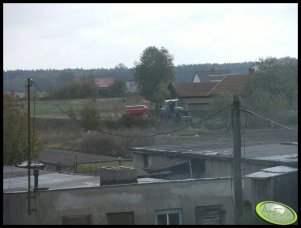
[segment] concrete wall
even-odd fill
[[[153,155],[151,156],[149,156],[149,165],[153,165],[161,162],[165,162],[171,160],[171,159],[175,159],[177,157],[171,157],[171,158],[167,156]]]
[[[206,160],[205,163],[205,176],[208,177],[214,177],[227,176],[231,176],[231,164],[230,162],[211,160]]]
[[[125,167],[120,166],[116,167],[104,167],[100,169],[100,183],[101,185],[106,184],[128,183],[137,183],[137,178],[136,169],[128,167]]]
[[[208,177],[218,177],[231,176],[232,174],[232,163],[229,161],[208,160],[207,160],[205,160],[205,176]],[[241,167],[242,167],[241,175],[245,175],[256,172],[262,169],[270,167],[270,166],[258,164],[242,163]]]
[[[93,188],[71,189],[35,192],[36,197],[32,202],[32,207],[36,207],[37,211],[33,213],[30,217],[27,214],[27,193],[3,193],[3,224],[62,224],[62,216],[86,215],[90,215],[91,219],[91,224],[106,224],[106,213],[125,212],[134,211],[134,224],[155,224],[155,210],[160,209],[167,209],[182,208],[183,214],[183,224],[196,224],[196,206],[222,205],[222,210],[225,210],[225,224],[233,224],[233,207],[231,199],[231,192],[230,179],[226,178],[219,179],[204,179],[184,181],[177,181],[158,183],[139,184],[108,186]]]
[[[143,154],[134,153],[133,156],[133,167],[136,168],[137,175],[138,177],[141,176],[148,175],[149,173],[145,171],[144,170],[144,159]],[[159,163],[167,161],[169,161],[171,158],[167,156],[153,155],[148,155],[147,154],[148,158],[149,165],[153,165]]]

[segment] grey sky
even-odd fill
[[[134,62],[139,60],[141,54],[147,46],[165,47],[174,57],[174,65],[208,63],[220,63],[254,61],[270,56],[278,58],[288,56],[298,58],[298,31],[297,27],[298,7],[297,3],[239,4],[203,4],[199,3],[193,4],[80,4],[60,4],[6,3],[4,7],[3,38],[4,56],[4,70],[23,69],[47,69],[82,68],[86,69],[97,68],[112,68],[121,62],[130,68],[134,66]]]

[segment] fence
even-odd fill
[[[97,161],[79,162],[75,161],[72,163],[66,163],[56,162],[58,163],[51,162],[47,162],[41,161],[45,166],[45,170],[49,170],[64,173],[69,173],[85,175],[91,175],[93,174],[95,176],[99,175],[99,171],[101,167],[110,166],[123,166],[132,167],[132,164],[133,160],[131,159],[114,159],[110,160],[103,161]]]

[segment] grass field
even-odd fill
[[[202,140],[228,138],[231,147],[232,130],[227,128],[227,126],[221,126],[221,119],[211,119],[201,124],[192,126],[185,122],[176,123],[172,121],[163,121],[159,119],[155,119],[154,124],[146,128],[141,128],[137,127],[129,128],[123,127],[119,129],[112,129],[101,126],[103,131],[113,133],[113,135],[104,134],[100,132],[85,131],[79,126],[71,126],[68,121],[60,119],[68,119],[68,116],[59,110],[68,111],[71,107],[79,117],[79,112],[85,105],[92,101],[87,99],[77,99],[75,100],[56,100],[55,104],[48,101],[37,101],[35,107],[35,116],[41,118],[42,122],[37,129],[40,133],[44,143],[45,148],[51,148],[72,150],[79,151],[86,153],[98,154],[116,157],[131,158],[131,153],[128,149],[132,147],[138,146],[157,145],[168,144],[189,143]],[[98,99],[94,101],[99,110],[100,115],[102,119],[118,119],[123,113],[127,105],[143,104],[150,105],[141,97],[133,97],[131,98],[116,98]],[[296,141],[294,132],[290,132],[286,140],[285,135],[282,130],[270,129],[271,133],[267,135],[265,131],[259,130],[255,133],[252,129],[247,129],[246,138],[250,143],[262,141]],[[98,169],[103,165],[111,166],[117,163],[110,164],[85,164],[78,167],[81,171]],[[192,124],[198,123],[202,116],[192,118]],[[27,106],[26,101],[23,101],[23,107],[26,113]],[[155,137],[144,137],[142,136],[161,134]],[[131,137],[119,137],[118,135],[128,136]],[[217,144],[224,141],[218,140]],[[33,117],[33,103],[32,105],[32,115]],[[127,166],[132,164],[121,164]],[[62,123],[67,122],[67,124]]]
[[[41,118],[61,118],[66,119],[69,117],[64,113],[72,109],[78,116],[81,109],[88,103],[93,102],[98,109],[101,117],[109,117],[111,118],[120,117],[124,111],[126,105],[144,104],[148,105],[148,102],[141,97],[137,96],[130,98],[113,98],[97,99],[91,100],[93,99],[77,99],[63,100],[47,101],[49,100],[36,101],[35,105],[31,101],[31,107],[32,117],[35,112],[35,116]],[[26,112],[27,112],[27,101],[19,101]]]

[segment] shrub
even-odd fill
[[[81,120],[82,127],[86,130],[95,130],[97,129],[99,125],[99,121],[98,117],[99,113],[97,108],[94,102],[89,102],[84,106],[80,112]]]
[[[118,126],[124,126],[128,128],[132,127],[136,127],[145,128],[154,125],[154,120],[148,117],[134,116],[136,115],[127,114],[123,114],[118,120]]]
[[[148,138],[136,137],[134,136],[139,136],[143,135],[142,130],[137,129],[133,129],[130,131],[124,130],[121,134],[119,130],[116,134],[130,135],[134,137],[121,137],[112,135],[108,135],[101,133],[93,131],[89,131],[84,134],[80,142],[79,148],[80,146],[81,151],[89,153],[93,153],[110,156],[117,157],[129,158],[132,156],[129,150],[129,148],[137,146],[142,146],[149,145],[153,142],[153,138]]]

